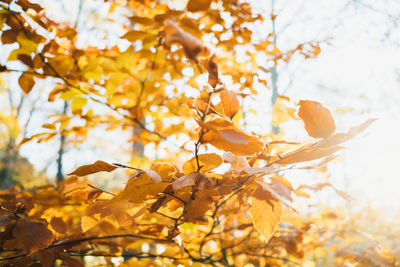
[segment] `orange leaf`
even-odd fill
[[[52,244],[54,237],[51,231],[47,229],[46,225],[41,223],[37,223],[26,219],[19,219],[15,226],[13,230],[13,234],[16,239],[20,241],[26,251],[30,254],[34,253],[40,249],[45,248]]]
[[[299,149],[295,151],[287,153],[282,156],[282,160],[280,160],[276,163],[281,164],[290,164],[309,161],[324,157],[334,153],[343,148],[342,146],[323,147],[319,147],[309,148],[303,146]]]
[[[322,143],[321,143],[320,147],[327,147],[337,145],[347,141],[353,138],[363,131],[376,120],[378,119],[374,118],[373,119],[369,119],[360,125],[355,127],[353,127],[346,133],[338,133],[329,137]]]
[[[238,129],[230,122],[222,118],[218,118],[211,121],[205,123],[198,121],[198,123],[207,131],[203,136],[202,141],[205,143],[209,143],[217,148],[227,151],[231,152],[234,154],[242,156],[249,156],[253,155],[258,152],[262,151],[264,145],[256,136],[249,135]]]
[[[84,176],[102,171],[105,171],[110,172],[116,169],[117,167],[107,163],[103,161],[96,161],[95,163],[78,167],[77,169],[67,175],[71,175]]]
[[[203,11],[207,11],[209,9],[211,2],[211,0],[189,0],[188,4],[187,5],[187,10],[191,12]]]
[[[223,161],[221,157],[218,154],[214,153],[210,153],[208,154],[202,154],[198,155],[199,163],[201,167],[201,172],[206,172],[215,168],[221,165]],[[187,174],[198,171],[197,170],[197,164],[196,157],[193,157],[193,158],[189,160],[184,163],[182,168],[184,173]]]
[[[303,120],[307,132],[311,137],[318,138],[325,138],[331,135],[335,130],[335,125],[334,120],[329,110],[319,103],[314,101],[301,100],[299,104],[300,107],[298,113],[299,117]]]
[[[18,83],[23,91],[27,94],[31,91],[35,83],[35,82],[32,75],[24,73],[19,77],[18,82]]]
[[[281,218],[282,210],[282,206],[280,201],[274,199],[268,191],[262,189],[262,187],[258,187],[254,194],[251,198],[251,202],[250,215],[252,219],[253,223],[255,227],[267,241],[270,239],[277,228]]]
[[[224,89],[221,93],[220,98],[221,96],[221,100],[225,115],[231,119],[234,117],[239,110],[239,101],[235,93],[229,90]]]

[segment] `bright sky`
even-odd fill
[[[307,0],[301,1],[275,0],[275,13],[279,15],[277,21],[278,43],[282,50],[294,48],[298,43],[313,40],[329,40],[330,45],[322,44],[322,54],[315,60],[296,59],[288,66],[282,66],[279,70],[279,90],[294,100],[307,99],[320,101],[334,112],[338,131],[343,131],[362,122],[367,118],[378,117],[379,121],[366,130],[367,135],[346,144],[348,149],[342,152],[343,162],[332,176],[333,183],[341,189],[345,189],[363,204],[370,204],[374,207],[379,207],[389,212],[398,211],[400,199],[397,189],[400,185],[400,176],[397,170],[399,160],[400,142],[400,29],[395,23],[400,21],[400,2],[395,0],[365,1],[361,4],[356,0],[339,0],[331,1]],[[65,171],[67,172],[76,167],[83,159],[88,162],[99,159],[106,159],[101,149],[92,149],[99,144],[92,142],[92,147],[84,148],[67,153],[65,159]],[[56,151],[55,143],[48,145],[28,145],[22,149],[22,153],[26,156],[39,168],[44,168]],[[111,136],[104,135],[100,130],[96,135],[101,136],[104,146],[111,143],[115,146],[123,146]],[[253,0],[267,15],[271,10],[270,1]],[[55,164],[48,166],[48,174],[54,177],[56,170]],[[342,114],[334,110],[352,108],[354,112]],[[259,109],[263,110],[266,102],[259,102]],[[270,92],[266,92],[264,97],[268,102]],[[37,152],[44,150],[50,152],[46,155]],[[120,158],[122,163],[127,158]]]

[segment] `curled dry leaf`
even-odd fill
[[[256,137],[245,133],[237,128],[230,122],[222,118],[218,118],[213,120],[205,123],[198,120],[198,122],[206,131],[202,139],[203,143],[208,143],[220,149],[231,152],[236,155],[243,156],[249,156],[253,155],[258,152],[262,151],[264,144]]]
[[[298,115],[303,121],[305,125],[305,128],[309,136],[316,138],[325,138],[331,135],[335,130],[335,123],[330,111],[321,104],[315,101],[301,100],[299,103],[300,109],[299,107]]]
[[[251,198],[251,207],[249,211],[252,220],[255,227],[266,240],[268,241],[271,237],[277,228],[279,224],[281,218],[282,212],[282,205],[280,201],[273,198],[269,192],[265,190],[260,187],[258,187],[255,192]]]
[[[214,153],[209,153],[207,154],[202,154],[198,155],[199,165],[200,163],[201,169],[199,169],[203,172],[206,172],[215,168],[221,165],[223,161],[221,157],[218,154]],[[198,171],[197,170],[197,162],[196,157],[194,157],[184,163],[182,167],[184,173],[187,174]]]
[[[116,169],[117,167],[115,166],[99,160],[92,164],[84,165],[77,168],[77,169],[67,175],[69,175],[84,176],[102,171],[105,171],[110,172]]]
[[[170,45],[172,43],[176,42],[182,45],[184,49],[186,56],[191,59],[197,62],[197,56],[203,49],[201,42],[197,38],[183,30],[178,26],[171,20],[167,20],[164,22],[165,34],[165,41],[166,45]]]
[[[52,233],[45,224],[34,222],[27,219],[19,219],[15,226],[13,230],[13,234],[16,239],[23,245],[25,250],[30,254],[34,253],[40,249],[45,248],[52,244],[54,237]]]
[[[231,119],[236,115],[239,110],[240,104],[239,106],[239,101],[236,95],[233,91],[225,89],[220,93],[221,100],[225,115]]]
[[[198,172],[195,172],[188,174],[177,179],[173,182],[172,181],[172,186],[175,192],[187,186],[196,186],[198,190],[205,189],[211,187],[215,185],[215,182],[212,180],[206,175],[202,173]]]

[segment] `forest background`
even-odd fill
[[[311,44],[307,51],[301,49],[287,60],[277,64],[260,55],[255,56],[253,64],[261,69],[260,79],[265,79],[266,90],[262,90],[262,82],[252,86],[258,91],[257,97],[241,98],[242,111],[236,119],[249,132],[264,133],[275,132],[276,137],[283,137],[287,140],[303,142],[307,137],[307,132],[299,130],[300,121],[293,122],[279,115],[284,108],[295,109],[291,103],[304,99],[318,101],[331,110],[338,132],[344,132],[370,118],[379,118],[360,136],[345,145],[349,148],[338,152],[338,157],[320,172],[313,170],[288,170],[284,176],[289,180],[302,184],[329,178],[330,183],[356,200],[352,202],[344,201],[334,189],[326,188],[307,199],[296,199],[292,206],[307,218],[327,208],[321,208],[320,204],[328,208],[345,207],[353,212],[374,208],[373,214],[383,221],[398,220],[398,196],[397,192],[396,153],[400,147],[398,136],[400,126],[398,100],[400,96],[398,79],[399,41],[400,34],[397,25],[400,15],[400,5],[395,1],[370,2],[366,1],[337,1],[333,4],[305,1],[294,4],[290,1],[249,1],[254,14],[269,14],[265,21],[249,27],[257,39],[269,39],[268,45],[276,46],[278,50],[270,49],[272,56],[297,48],[299,44]],[[42,136],[44,140],[39,143],[34,138],[25,143],[31,137],[42,132],[50,118],[49,114],[79,114],[86,103],[75,100],[75,104],[59,99],[49,103],[48,90],[58,83],[53,80],[39,80],[27,95],[21,89],[20,74],[21,62],[10,60],[10,52],[18,48],[18,43],[1,45],[0,57],[3,69],[1,102],[2,112],[2,148],[7,151],[10,137],[15,138],[13,145],[18,145],[18,162],[13,168],[12,183],[5,182],[4,190],[15,183],[26,189],[63,179],[79,166],[101,160],[120,163],[145,169],[154,161],[164,159],[174,155],[174,160],[179,167],[194,155],[181,153],[177,147],[181,141],[166,142],[158,146],[147,140],[149,145],[141,146],[142,140],[131,138],[141,134],[116,122],[110,127],[102,126],[71,138],[60,135]],[[116,44],[123,51],[143,37],[124,35],[133,29],[121,17],[131,15],[129,2],[75,1],[46,1],[38,4],[45,8],[46,16],[66,26],[63,38],[73,38],[76,47],[94,46],[99,49],[110,48]],[[106,191],[123,187],[127,180],[124,169],[91,177],[91,185]],[[187,3],[183,1],[167,1],[168,7],[173,10],[184,10]],[[103,117],[111,112],[108,108],[94,102],[89,104]],[[246,61],[246,49],[236,51],[239,62]],[[184,88],[189,79],[174,82],[176,87]],[[212,45],[214,41],[211,37],[203,37],[203,42]],[[190,77],[193,71],[182,68],[183,75]],[[86,78],[96,79],[96,68]],[[171,96],[178,93],[172,88],[165,87]],[[25,0],[14,5],[20,13],[19,6],[24,6]],[[181,50],[189,59],[194,60],[195,56]],[[76,27],[77,36],[67,30]],[[46,38],[52,38],[51,33],[42,32]],[[186,144],[185,149],[192,149],[194,144]],[[180,48],[175,45],[170,51]],[[21,108],[16,115],[15,108]]]

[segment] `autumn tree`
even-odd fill
[[[296,264],[301,257],[300,235],[292,236],[282,231],[274,234],[280,223],[284,207],[292,208],[291,203],[295,196],[305,197],[325,187],[333,188],[339,195],[348,198],[347,194],[335,188],[328,182],[312,185],[295,185],[284,177],[284,170],[300,164],[299,168],[312,169],[327,165],[332,154],[343,148],[341,144],[357,135],[372,123],[371,119],[343,133],[335,133],[336,127],[331,113],[323,104],[310,100],[299,100],[296,105],[287,97],[279,95],[274,119],[280,122],[301,120],[310,138],[305,143],[281,139],[285,136],[262,132],[256,133],[244,128],[242,99],[255,101],[260,90],[268,90],[267,77],[269,70],[259,66],[255,59],[261,54],[274,64],[289,62],[294,55],[312,59],[319,54],[320,48],[316,42],[303,43],[288,51],[279,51],[274,41],[275,35],[268,33],[256,39],[253,32],[260,22],[270,19],[252,9],[251,3],[233,0],[212,1],[191,0],[184,4],[152,1],[105,1],[109,8],[107,20],[116,31],[83,45],[78,42],[86,32],[79,32],[76,26],[53,20],[41,5],[24,0],[12,1],[0,0],[1,40],[3,44],[18,44],[9,54],[6,65],[0,66],[2,72],[19,72],[18,84],[27,96],[45,81],[52,81],[54,86],[46,88],[49,102],[69,103],[60,114],[52,114],[42,126],[42,131],[26,138],[19,143],[45,141],[55,137],[67,137],[78,145],[89,136],[88,132],[106,126],[111,135],[113,129],[136,131],[130,142],[140,143],[144,148],[153,146],[161,159],[135,165],[98,161],[78,168],[56,186],[49,185],[23,191],[15,187],[0,195],[1,261],[11,265],[34,265],[50,266],[54,263],[75,266],[85,265],[87,256],[96,256],[104,260],[103,264],[112,265],[122,257],[126,266],[204,265],[219,266],[242,266],[248,262],[256,266],[276,266]],[[111,172],[118,168],[126,169],[129,179],[122,189],[111,192],[95,186],[84,177],[100,171]],[[114,36],[118,30],[124,31],[120,36]]]

